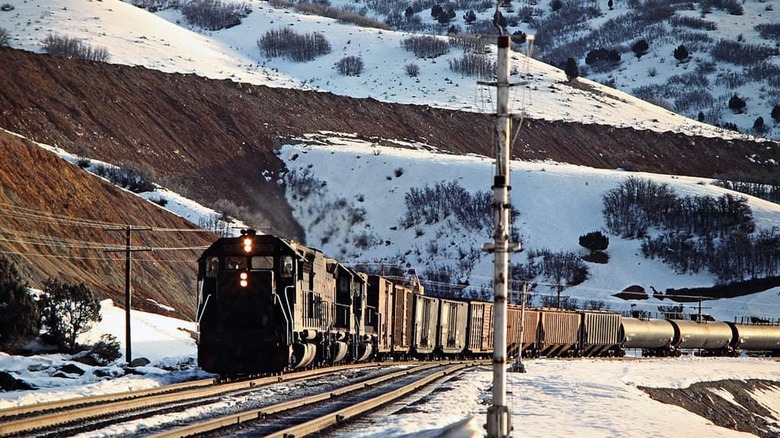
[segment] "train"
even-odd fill
[[[272,374],[303,368],[375,360],[489,358],[493,353],[493,302],[428,296],[420,283],[408,279],[360,272],[324,255],[321,251],[285,238],[243,229],[240,236],[220,238],[204,251],[198,262],[197,295],[198,363],[203,370],[225,376]],[[641,319],[606,311],[568,310],[553,308],[526,308],[510,305],[507,312],[507,352],[509,357],[581,357],[622,356],[627,349],[641,350],[644,356],[673,356],[687,350],[696,350],[705,355],[735,355],[747,352],[780,356],[780,326],[741,324],[717,321],[698,322],[685,320]]]

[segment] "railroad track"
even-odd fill
[[[304,437],[347,422],[351,419],[380,407],[433,383],[448,379],[467,368],[486,364],[485,360],[472,362],[430,363],[395,372],[365,381],[316,394],[255,409],[247,410],[199,422],[189,424],[152,435],[155,438],[183,437],[220,431],[223,435],[240,436],[242,432],[252,436],[262,436],[270,438]]]
[[[244,380],[230,383],[215,384],[213,379],[209,379],[180,383],[157,388],[97,396],[83,397],[0,410],[0,436],[67,436],[69,429],[75,433],[90,429],[98,429],[118,418],[143,416],[147,412],[183,409],[189,406],[206,403],[210,400],[230,394],[239,394],[276,384],[294,382],[318,377],[324,375],[372,367],[378,368],[377,364],[356,364],[298,372],[284,375]]]
[[[394,363],[392,367],[374,364],[348,365],[230,383],[214,384],[212,380],[200,380],[133,392],[73,399],[0,411],[0,436],[49,437],[62,437],[92,432],[98,435],[171,437],[218,431],[230,426],[235,430],[224,434],[234,436],[237,426],[252,422],[249,427],[253,436],[302,436],[334,425],[403,396],[421,387],[449,376],[467,367],[486,363],[474,361],[454,363]]]

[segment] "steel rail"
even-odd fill
[[[457,364],[449,367],[445,370],[438,372],[400,388],[394,390],[376,397],[343,409],[336,412],[324,415],[316,419],[286,429],[266,436],[266,438],[278,438],[303,437],[323,430],[327,428],[347,421],[352,418],[377,408],[409,394],[431,383],[436,380],[451,376],[457,371],[461,370],[470,366],[469,364]]]
[[[295,381],[343,370],[377,366],[375,363],[365,363],[315,369],[288,374],[215,385],[206,380],[196,381],[194,388],[171,392],[171,387],[186,388],[193,382],[186,382],[162,387],[116,394],[64,400],[58,407],[58,402],[46,403],[49,409],[63,409],[77,405],[85,404],[88,399],[92,405],[46,414],[38,415],[0,423],[0,436],[8,435],[77,421],[89,418],[130,411],[138,408],[162,405],[168,403],[188,401],[237,391],[246,390],[277,383]],[[6,412],[23,409],[13,408],[2,412],[6,416]]]
[[[442,362],[419,365],[412,369],[402,370],[335,390],[258,409],[254,409],[239,413],[227,415],[151,435],[154,438],[174,438],[185,437],[214,431],[247,422],[256,420],[288,410],[301,407],[337,397],[347,393],[374,386],[384,382],[433,368],[444,366]],[[285,430],[284,432],[301,428],[319,427],[320,424],[334,424],[396,399],[428,384],[432,381],[460,369],[486,363],[477,361],[460,363],[451,366],[446,370],[440,373],[436,373],[410,385],[390,392],[375,399],[354,405],[365,410],[354,410],[350,407],[333,414],[328,414],[319,419],[308,422]],[[281,435],[277,433],[269,436],[300,436],[295,433],[291,435]]]

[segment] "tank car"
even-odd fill
[[[704,355],[724,355],[729,354],[732,350],[731,345],[733,336],[731,327],[727,323],[714,321],[700,322],[685,320],[675,320],[673,319],[669,321],[674,329],[675,335],[672,345],[676,354],[685,349],[700,349]]]
[[[675,338],[675,329],[669,321],[661,319],[640,319],[636,318],[622,317],[621,324],[621,331],[620,336],[622,349],[642,349],[644,356],[669,356],[672,352],[672,344]]]
[[[740,324],[726,322],[732,330],[732,340],[731,347],[737,352],[741,350],[768,354],[775,356],[780,356],[780,325]]]
[[[319,251],[288,240],[247,230],[242,236],[221,238],[204,251],[198,262],[198,307],[197,320],[199,331],[198,362],[203,369],[223,376],[275,372],[317,364],[335,363],[343,360],[367,358],[373,348],[371,335],[367,327],[360,325],[361,312],[370,313],[364,305],[366,292],[366,278],[327,258]]]

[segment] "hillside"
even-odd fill
[[[274,88],[124,66],[63,59],[3,48],[0,52],[0,84],[1,126],[37,142],[55,145],[85,157],[140,169],[157,182],[206,205],[225,207],[230,213],[239,212],[256,227],[304,241],[307,233],[293,217],[282,186],[276,181],[285,166],[277,154],[284,140],[322,131],[357,133],[357,137],[374,143],[383,138],[422,143],[443,153],[492,155],[493,119],[488,115],[437,109],[425,106],[384,103],[371,99],[355,99],[327,93]],[[773,171],[780,160],[780,149],[776,144],[683,135],[588,124],[527,120],[512,154],[516,159],[534,161],[550,160],[604,169],[623,168],[657,173],[710,177],[729,170],[753,173]],[[158,284],[138,282],[139,303],[148,296],[166,304],[170,302],[160,296],[169,294],[189,306],[194,272],[178,271],[179,281],[160,279],[171,292],[161,292]],[[68,181],[63,172],[41,175],[37,184],[26,184],[25,197],[14,200],[16,206],[41,210],[39,202]],[[118,265],[98,275],[95,267],[83,268],[88,281],[101,287],[122,284],[122,268]],[[72,215],[109,222],[147,224],[146,220],[131,221],[132,216],[104,216],[109,208]],[[39,280],[56,271],[49,263],[37,258],[28,258],[26,270]],[[4,187],[19,178],[5,171],[0,176]],[[38,175],[40,163],[30,162],[25,173]],[[73,235],[63,228],[63,237],[81,240],[95,240]],[[109,205],[141,202],[130,196]],[[149,218],[163,214],[150,203],[142,203],[156,213]],[[193,252],[179,258],[193,260],[198,256]],[[197,245],[209,239],[200,236]],[[3,241],[3,251],[11,248]]]
[[[384,103],[371,99],[355,99],[327,93],[274,88],[178,74],[168,74],[142,68],[54,58],[16,50],[2,49],[0,104],[3,108],[0,126],[39,142],[55,145],[90,158],[154,170],[161,183],[209,206],[223,198],[258,214],[254,226],[272,229],[295,238],[302,238],[302,230],[290,221],[289,208],[273,200],[284,199],[278,184],[262,182],[261,173],[277,174],[282,168],[275,151],[284,138],[322,131],[353,132],[364,138],[386,138],[422,142],[447,153],[492,155],[493,118],[488,115],[438,109],[425,106]],[[710,177],[729,171],[758,173],[774,171],[780,159],[780,148],[776,143],[692,136],[598,125],[527,119],[512,153],[516,159],[533,161],[552,160],[598,168],[622,168],[668,174]],[[260,180],[260,184],[249,187],[250,180]]]
[[[0,169],[0,251],[16,263],[21,273],[38,289],[48,277],[59,277],[70,282],[84,282],[102,298],[111,298],[119,305],[124,305],[124,253],[106,253],[106,249],[123,249],[125,241],[124,231],[110,231],[126,225],[155,227],[155,231],[133,233],[133,247],[153,247],[155,252],[135,253],[133,267],[134,308],[162,313],[182,319],[193,319],[195,305],[195,280],[198,249],[172,249],[207,245],[214,237],[156,205],[91,175],[30,142],[0,131],[0,146],[3,154]]]

